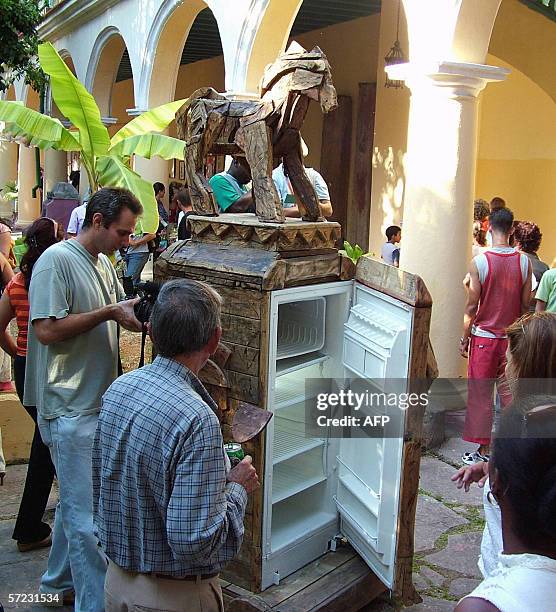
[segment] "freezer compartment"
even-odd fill
[[[313,299],[279,304],[278,309],[278,319],[276,359],[280,360],[315,352],[321,350],[324,345],[325,335],[325,324],[326,302],[325,297],[318,297]]]

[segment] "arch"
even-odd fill
[[[536,83],[556,102],[556,72],[554,68],[554,57],[556,57],[556,38],[554,34],[555,23],[544,15],[515,0],[504,0],[501,6],[496,19],[489,48],[489,53],[503,60],[521,71]]]
[[[191,0],[187,3],[180,0],[166,0],[161,6],[155,18],[147,39],[146,51],[138,85],[137,102],[147,108],[162,104],[173,99],[182,51],[194,21],[199,13],[206,8],[211,8],[208,3],[201,0]]]
[[[241,50],[245,55],[246,59],[244,71],[244,87],[246,91],[254,92],[258,90],[259,81],[266,65],[274,61],[277,56],[286,46],[292,26],[302,4],[304,0],[268,0],[258,15],[254,12],[248,18],[242,32],[242,42],[244,46]],[[236,78],[239,86],[241,81],[239,73]],[[259,23],[252,23],[257,16]],[[238,69],[242,68],[240,63]]]
[[[502,0],[459,0],[448,2],[444,0],[434,0],[424,3],[419,0],[402,0],[407,20],[410,55],[410,62],[421,64],[449,61],[476,63],[480,64],[484,63],[495,19]]]
[[[58,53],[63,60],[74,75],[75,76],[77,76],[77,74],[74,62],[70,52],[66,49],[64,48],[60,50],[58,50]]]
[[[112,95],[118,69],[122,56],[126,48],[126,43],[119,29],[114,26],[109,26],[100,33],[94,43],[86,73],[85,84],[86,89],[94,96],[102,116],[111,116],[112,107]]]

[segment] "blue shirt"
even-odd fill
[[[288,179],[285,174],[283,163],[282,163],[273,170],[272,177],[281,200],[285,207],[289,207],[294,205],[294,201],[290,203],[286,202],[287,197],[292,195],[292,191]],[[314,189],[319,201],[330,200],[329,190],[326,183],[321,175],[314,169],[306,166],[305,171]]]
[[[248,494],[240,484],[226,482],[226,466],[222,435],[213,400],[195,375],[177,361],[158,356],[153,363],[120,377],[110,387],[104,396],[93,448],[93,496],[95,524],[102,547],[110,559],[123,569],[143,573],[156,572],[178,577],[217,572],[239,552],[243,536],[243,521]]]

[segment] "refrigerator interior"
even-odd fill
[[[268,406],[275,413],[268,432],[265,481],[265,507],[263,522],[263,590],[327,551],[329,541],[338,534],[338,515],[334,497],[337,485],[335,458],[338,452],[336,439],[306,437],[305,402],[307,398],[306,378],[329,378],[340,375],[342,371],[343,326],[348,316],[352,287],[350,282],[282,290],[272,295]]]

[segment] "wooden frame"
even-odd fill
[[[181,181],[185,181],[185,162],[182,160],[178,160],[178,174],[177,178]]]
[[[193,278],[207,282],[220,292],[224,299],[222,311],[223,343],[232,353],[221,370],[227,382],[225,387],[202,371],[200,377],[219,406],[224,439],[229,439],[231,420],[240,400],[264,407],[268,353],[269,314],[270,292],[277,289],[353,278],[353,268],[345,265],[348,260],[337,255],[306,252],[304,256],[283,257],[280,251],[241,247],[226,243],[223,228],[218,229],[219,242],[198,227],[216,223],[212,218],[194,217],[193,240],[169,248],[157,262],[155,276],[158,281],[180,277]],[[386,589],[358,555],[345,551],[342,556],[326,555],[261,593],[261,546],[264,481],[262,488],[250,497],[245,518],[245,539],[240,555],[230,563],[222,574],[225,600],[234,612],[276,609],[281,612],[324,609],[345,612],[358,609]],[[421,278],[368,257],[362,257],[358,263],[354,280],[403,302],[413,309],[413,320],[407,392],[422,391],[423,382],[431,381],[435,373],[434,359],[429,347],[429,333],[432,299]],[[402,458],[400,492],[400,508],[397,533],[394,597],[407,605],[421,600],[412,582],[415,516],[418,493],[423,408],[407,412]],[[264,434],[246,444],[245,451],[253,456],[257,472],[264,475],[265,439]],[[228,234],[233,230],[233,215],[228,215]],[[331,568],[326,575],[318,574],[324,566]]]

